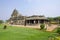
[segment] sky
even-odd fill
[[[47,17],[53,17],[60,16],[60,0],[0,0],[0,20],[6,20],[10,18],[12,13],[14,9],[17,9],[20,15],[21,14],[25,16],[38,15],[43,15]]]

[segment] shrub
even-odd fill
[[[41,24],[40,26],[41,30],[44,29],[45,25],[46,24]]]
[[[60,36],[60,27],[58,29],[57,27],[57,32]]]

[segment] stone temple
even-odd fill
[[[42,15],[36,15],[28,16],[24,16],[18,13],[18,12],[15,8],[14,10],[9,20],[8,19],[9,24],[16,25],[34,25],[43,23],[47,23],[48,20],[46,19],[48,18]]]

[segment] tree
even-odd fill
[[[47,19],[50,21],[54,21],[54,18],[50,17]]]
[[[60,27],[60,16],[56,17],[55,18],[55,19],[58,23]]]
[[[0,24],[1,24],[5,21],[2,20],[0,20]]]

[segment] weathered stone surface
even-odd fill
[[[16,9],[14,9],[12,14],[9,20],[9,23],[12,24],[18,25],[22,25],[31,24],[29,25],[34,24],[38,24],[43,23],[48,19],[44,16],[42,16],[40,15],[41,16],[36,15],[30,16],[26,17],[28,16],[22,16],[21,13],[20,15]]]

